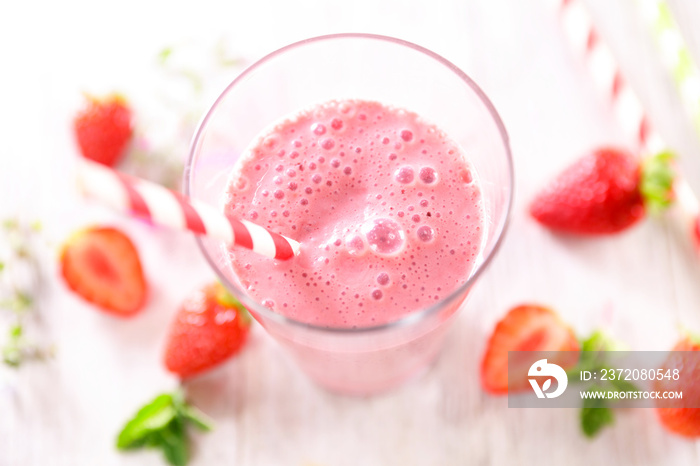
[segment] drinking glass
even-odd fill
[[[263,306],[247,293],[232,269],[226,244],[203,237],[196,239],[208,262],[228,289],[245,305],[253,316],[313,381],[331,391],[356,395],[369,395],[396,387],[421,371],[438,355],[448,328],[477,280],[494,257],[506,229],[513,194],[513,170],[507,134],[501,119],[485,94],[467,75],[450,62],[429,50],[402,40],[376,35],[351,33],[316,37],[286,46],[260,59],[229,84],[203,118],[193,139],[185,174],[185,192],[191,198],[223,208],[226,185],[237,160],[256,137],[271,124],[304,108],[335,99],[359,99],[376,101],[415,112],[439,127],[463,148],[478,176],[483,198],[485,229],[481,251],[469,278],[449,295],[429,307],[417,309],[400,319],[380,325],[356,328],[332,328],[314,325],[288,318]]]

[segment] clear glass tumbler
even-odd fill
[[[399,39],[367,34],[337,34],[309,39],[289,45],[266,56],[248,68],[227,87],[204,117],[194,137],[185,173],[186,194],[193,198],[223,208],[225,185],[238,158],[261,131],[279,119],[311,105],[334,99],[354,98],[377,101],[416,112],[442,129],[464,149],[480,180],[485,211],[486,229],[482,252],[469,279],[447,297],[431,306],[384,325],[353,329],[320,327],[289,319],[263,306],[248,295],[230,267],[225,244],[206,238],[198,238],[200,248],[222,281],[266,330],[292,357],[306,374],[321,386],[335,392],[358,395],[372,394],[395,387],[418,373],[435,359],[442,345],[447,328],[478,278],[494,256],[506,228],[513,192],[512,162],[506,130],[494,107],[478,86],[456,66],[431,51]]]

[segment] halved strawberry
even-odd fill
[[[137,250],[130,239],[119,230],[109,227],[93,227],[76,232],[64,244],[60,258],[62,275],[69,288],[90,302],[113,314],[121,316],[130,316],[139,311],[145,303],[147,288]]]
[[[550,309],[536,305],[522,305],[511,309],[508,313],[496,326],[488,342],[481,366],[481,380],[483,389],[493,394],[502,394],[531,388],[527,378],[528,371],[533,361],[529,358],[525,358],[521,361],[511,361],[511,380],[509,381],[508,351],[567,351],[574,352],[579,350],[579,344],[572,330]],[[559,358],[548,361],[559,365],[566,370],[574,366],[577,361],[577,353],[564,353]]]
[[[167,369],[183,379],[198,375],[223,362],[240,351],[247,340],[251,319],[245,307],[226,290],[220,283],[216,282],[206,286],[192,294],[184,300],[170,328],[165,349],[164,362]]]

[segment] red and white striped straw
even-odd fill
[[[596,84],[610,102],[620,124],[638,147],[641,153],[655,154],[669,148],[653,127],[638,96],[628,84],[611,50],[602,40],[595,27],[591,16],[582,0],[556,0],[561,8],[561,17],[565,32],[573,48],[586,58],[589,70]],[[678,174],[673,186],[676,197],[676,203],[680,209],[680,216],[684,229],[690,228],[691,237],[695,245],[700,249],[700,203],[690,187]]]
[[[187,231],[224,241],[226,244],[244,247],[264,256],[280,260],[287,260],[299,254],[300,246],[298,242],[267,230],[260,226],[244,220],[231,219],[211,206],[188,199],[180,194],[153,183],[125,175],[100,164],[81,158],[78,164],[78,181],[83,193],[121,212],[149,220],[155,224]]]

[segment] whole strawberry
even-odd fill
[[[74,118],[74,129],[77,142],[83,156],[96,162],[109,166],[114,166],[124,154],[133,134],[132,119],[132,112],[127,102],[123,97],[116,95],[111,95],[103,99],[88,97],[87,106]]]
[[[595,150],[579,159],[561,173],[535,198],[530,207],[530,213],[538,222],[551,229],[562,232],[587,235],[597,235],[617,233],[633,225],[645,216],[646,210],[661,210],[672,203],[673,173],[670,166],[672,156],[668,153],[659,154],[641,163],[639,159],[623,149],[606,147]]]
[[[247,311],[219,282],[205,286],[186,298],[179,309],[171,326],[167,340],[164,360],[166,368],[183,379],[199,374],[221,363],[238,352],[247,340],[251,319]]]
[[[677,343],[669,356],[662,366],[661,371],[664,377],[655,381],[654,389],[658,391],[682,391],[683,399],[664,399],[656,400],[658,416],[662,425],[671,432],[687,437],[700,437],[700,409],[696,408],[700,405],[700,355],[695,355],[691,353],[700,350],[700,344],[689,336]],[[674,380],[673,373],[677,369],[678,379]]]

